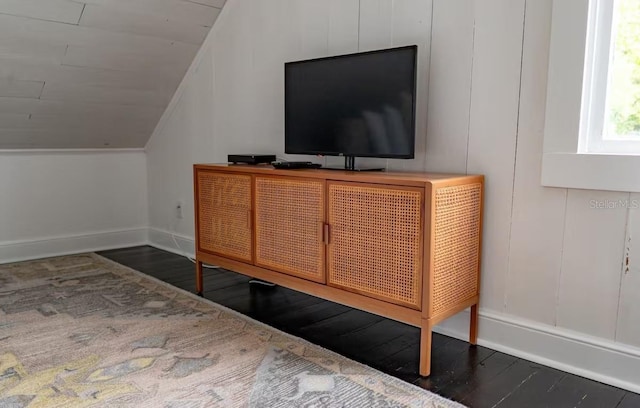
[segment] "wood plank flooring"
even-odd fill
[[[432,376],[425,378],[418,376],[419,332],[417,328],[281,287],[270,287],[248,283],[250,278],[224,269],[206,269],[204,275],[204,297],[286,332],[302,338],[391,375],[472,407],[558,407],[631,408],[640,407],[640,395],[629,392],[488,349],[434,333],[433,346]],[[191,292],[195,291],[195,269],[192,262],[183,257],[147,246],[99,252],[99,254],[144,273]]]

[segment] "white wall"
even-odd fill
[[[230,0],[211,32],[190,74],[186,77],[147,146],[148,156],[151,241],[160,246],[175,247],[166,231],[178,233],[180,245],[192,251],[193,226],[191,165],[195,162],[223,162],[230,152],[283,152],[283,90],[282,65],[284,61],[414,43],[420,45],[418,127],[416,160],[409,161],[383,161],[389,168],[480,173],[487,175],[483,251],[480,338],[481,344],[640,392],[640,301],[640,267],[635,263],[640,255],[640,245],[630,239],[640,228],[640,211],[622,205],[640,203],[638,194],[543,188],[540,179],[552,0],[336,0],[320,2],[312,0],[275,0],[268,2]],[[457,316],[440,329],[458,336],[464,332],[465,320]],[[177,220],[172,211],[177,200],[184,200],[188,209],[183,220]]]
[[[146,243],[147,209],[146,158],[144,151],[112,151],[12,151],[0,151],[0,263],[121,246],[121,247]]]
[[[430,29],[432,8],[430,0],[376,1],[334,0],[321,2],[310,0],[282,0],[266,2],[239,1],[228,2],[200,52],[190,74],[182,84],[147,145],[148,161],[151,238],[157,245],[174,246],[173,240],[159,231],[173,231],[180,237],[193,238],[192,164],[198,162],[226,162],[227,153],[236,152],[276,153],[284,157],[284,100],[283,62],[351,52],[382,47],[419,44],[417,159],[409,161],[397,161],[392,166],[418,170],[424,168],[426,153]],[[183,220],[175,218],[175,207],[178,201],[186,203]]]

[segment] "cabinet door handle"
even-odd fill
[[[330,242],[330,225],[328,224],[324,224],[323,229],[323,241],[325,245],[328,245]]]
[[[247,210],[247,229],[252,230],[252,212],[251,210]]]

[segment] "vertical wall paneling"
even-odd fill
[[[393,24],[394,0],[359,0],[358,33],[358,51],[366,51],[391,47],[393,44]],[[387,167],[387,160],[383,159],[369,158],[358,158],[356,165],[363,167]],[[327,163],[332,166],[342,166],[345,159],[334,157],[327,157]]]
[[[358,44],[360,35],[361,5],[361,0],[332,0],[327,2],[328,24],[327,50],[325,55],[336,55],[354,53],[358,51]],[[344,159],[336,157],[325,157],[323,162],[329,165],[338,167],[343,165]],[[308,156],[290,156],[296,160],[308,160]]]
[[[562,266],[558,294],[557,326],[607,339],[614,339],[618,309],[618,303],[627,216],[627,209],[623,204],[629,201],[629,193],[604,192],[585,190],[569,190],[566,214]]]
[[[172,113],[172,120],[168,120],[163,134],[147,146],[147,153],[159,159],[147,161],[149,191],[164,191],[163,201],[156,204],[156,210],[150,212],[150,223],[158,228],[174,232],[191,233],[193,229],[193,209],[191,205],[183,204],[183,219],[175,218],[175,206],[179,200],[184,204],[190,201],[192,194],[192,183],[189,163],[203,161],[215,161],[212,157],[213,148],[211,112],[209,110],[212,103],[211,83],[213,79],[211,55],[206,53],[194,74],[197,83],[191,83],[182,95],[181,102]],[[179,133],[180,137],[171,137]],[[172,162],[171,166],[165,165]]]
[[[298,39],[296,46],[292,51],[295,51],[290,56],[289,60],[299,60],[311,58],[315,58],[327,56],[328,52],[329,34],[329,3],[322,1],[322,2],[311,0],[286,0],[286,4],[287,12],[282,21],[284,29],[290,30],[288,34]]]
[[[640,194],[635,193],[630,195],[626,232],[627,230],[624,246],[623,260],[621,280],[621,289],[618,314],[616,336],[616,341],[638,347],[640,347],[640,255]]]
[[[214,138],[214,123],[220,123],[215,119],[229,114],[227,110],[218,116],[218,106],[213,98],[215,73],[213,53],[214,49],[209,40],[200,51],[197,59],[180,86],[146,146],[147,154],[147,180],[150,199],[159,200],[150,207],[149,224],[152,228],[151,233],[155,229],[166,231],[176,235],[176,242],[180,242],[184,235],[193,236],[192,173],[191,164],[195,162],[223,162],[226,158],[226,148],[215,148],[218,140],[224,143],[229,139],[221,138]],[[183,219],[178,219],[175,214],[175,206],[179,200],[183,205]],[[210,2],[204,0],[196,3],[224,5],[224,1],[214,0]],[[176,249],[182,251],[187,250],[188,245]],[[232,2],[231,7],[236,7],[239,2]],[[217,25],[211,30],[220,30]],[[174,240],[169,239],[172,246]],[[248,121],[242,121],[243,126]]]
[[[539,85],[546,83],[548,59],[552,0],[526,1],[524,45],[517,146],[509,259],[509,274],[507,286],[507,313],[551,325],[555,323],[557,281],[560,273],[564,224],[564,215],[567,191],[563,189],[544,188],[540,185],[541,161],[545,119],[546,87]]]
[[[243,16],[251,16],[253,5],[243,1],[238,2],[231,2],[227,6],[234,5],[237,9],[237,13],[244,18],[234,18],[232,30],[225,30],[225,41],[214,41],[212,54],[215,59],[215,69],[214,86],[216,90],[215,100],[222,102],[216,106],[214,129],[214,133],[220,152],[230,152],[255,151],[263,151],[265,142],[261,136],[254,134],[253,113],[249,110],[252,105],[251,99],[255,97],[252,87],[255,80],[253,72],[254,67],[252,43],[253,39],[252,19]],[[246,140],[252,140],[252,146],[247,146]],[[234,135],[228,138],[224,135]]]
[[[546,188],[539,186],[540,162],[545,114],[551,0],[274,0],[267,2],[235,0],[225,6],[206,43],[202,61],[188,76],[147,146],[151,237],[163,236],[162,230],[193,238],[191,184],[191,165],[195,162],[223,162],[231,152],[283,152],[283,62],[410,44],[420,46],[417,149],[415,161],[371,160],[396,169],[481,173],[487,175],[484,231],[482,301],[484,327],[528,337],[529,329],[551,342],[563,337],[558,350],[540,348],[509,338],[494,345],[521,351],[523,356],[555,359],[583,348],[562,349],[581,337],[596,336],[612,350],[616,347],[605,339],[640,347],[640,301],[640,269],[636,265],[640,256],[640,208],[633,207],[640,195]],[[0,113],[24,115],[36,110],[94,114],[98,104],[59,105],[54,101],[0,97]],[[173,211],[176,200],[184,200],[185,218],[177,221]],[[582,366],[573,360],[577,368],[598,371],[598,362]],[[11,115],[6,121],[20,126],[25,117]],[[103,108],[122,115],[121,107],[106,103]],[[107,82],[121,85],[134,78],[130,75],[115,82],[105,76]],[[329,163],[342,164],[341,158],[327,158]],[[617,209],[596,208],[614,202]],[[318,160],[309,156],[300,156],[300,160]],[[629,268],[622,269],[628,254]],[[627,371],[618,372],[624,379]]]
[[[504,302],[507,278],[513,186],[521,67],[525,0],[479,0],[474,3],[475,17],[475,28],[468,159],[468,172],[485,174],[487,178],[485,200],[483,253],[492,255],[483,257],[482,270],[482,307],[504,312]]]
[[[292,35],[300,39],[300,47],[297,51],[295,60],[315,58],[328,56],[330,53],[329,48],[330,4],[325,1],[319,2],[315,0],[293,0],[296,5],[296,12],[293,16],[293,21],[298,22]],[[278,151],[284,151],[284,128],[282,125],[280,134],[274,135],[274,143],[270,146],[275,146]],[[277,119],[282,123],[284,122],[284,92],[279,92],[277,102],[283,108],[278,113]],[[309,160],[309,156],[302,156],[307,158],[301,160]],[[299,160],[300,158],[293,157],[293,160]],[[284,75],[282,70],[280,76]],[[290,5],[292,0],[288,0]],[[281,70],[283,69],[281,61]]]
[[[335,55],[353,53],[358,51],[360,0],[328,0],[329,14],[329,29],[328,48],[330,54]]]
[[[360,0],[359,46],[359,52],[383,48],[390,48],[393,44],[393,10],[394,0]],[[362,158],[358,160],[361,167],[386,167],[388,164],[388,160],[375,158]]]
[[[416,135],[416,155],[414,160],[390,160],[370,158],[360,158],[356,161],[362,166],[377,167],[386,167],[399,170],[420,170],[424,168],[424,156],[426,140],[427,111],[428,101],[428,86],[431,36],[432,0],[406,0],[402,1],[384,0],[360,0],[359,29],[359,51],[364,51],[409,45],[417,45],[419,49],[418,60],[418,75]],[[335,162],[336,158],[329,161]]]
[[[255,140],[259,142],[259,147],[267,153],[270,149],[283,150],[283,143],[281,136],[283,132],[284,103],[283,105],[284,87],[283,62],[289,60],[289,55],[294,55],[299,39],[297,28],[287,21],[289,19],[296,21],[291,15],[296,9],[289,9],[288,2],[281,0],[266,2],[257,2],[252,5],[251,13],[245,17],[252,19],[252,59],[254,63],[252,69],[252,80],[253,91],[250,98],[250,112],[261,112],[268,106],[275,113],[271,115],[251,115],[252,131],[256,136]]]
[[[418,60],[417,83],[415,160],[391,160],[389,167],[393,169],[418,171],[424,170],[427,139],[427,116],[429,85],[431,38],[431,31],[433,4],[432,0],[404,0],[393,2],[392,39],[392,46],[418,45]]]
[[[473,53],[474,19],[472,0],[433,0],[433,23],[431,34],[428,109],[428,120],[426,142],[425,166],[428,171],[465,172],[469,129],[469,108],[471,93],[471,80]]]
[[[360,12],[359,51],[366,51],[374,49],[385,48],[390,47],[393,43],[393,22],[394,0],[360,0]]]
[[[319,2],[316,0],[297,0],[298,5],[298,14],[293,17],[300,22],[299,30],[296,34],[301,40],[301,51],[299,59],[314,58],[321,56],[327,56],[329,47],[329,4],[326,2]]]
[[[194,74],[197,79],[196,84],[192,84],[193,89],[190,93],[184,113],[191,124],[188,133],[178,142],[185,146],[176,146],[176,151],[180,151],[184,155],[180,163],[194,163],[212,160],[212,155],[215,151],[214,147],[212,115],[211,108],[213,101],[213,61],[211,50],[206,50]],[[176,172],[177,186],[175,190],[177,194],[167,207],[172,220],[178,223],[180,230],[193,228],[193,206],[183,205],[183,219],[175,219],[175,205],[178,200],[185,204],[193,192],[191,166],[180,167]]]

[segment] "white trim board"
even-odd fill
[[[139,228],[99,231],[74,235],[59,236],[40,239],[0,242],[0,264],[73,254],[144,245],[148,244],[148,230],[145,226]]]
[[[480,311],[478,344],[491,349],[580,376],[634,392],[640,394],[640,349],[571,331],[534,322],[482,310]],[[469,311],[464,311],[437,326],[433,331],[466,341],[468,337]]]
[[[640,192],[640,178],[637,171],[640,167],[640,156],[634,155],[581,154],[573,153],[544,153],[543,158],[541,182],[543,186],[585,189],[590,189],[627,192]]]
[[[549,187],[556,187],[629,192],[640,192],[640,179],[637,174],[637,170],[640,165],[640,155],[600,154],[590,154],[582,152],[584,142],[580,137],[583,108],[587,94],[583,94],[583,80],[591,75],[590,68],[585,69],[585,58],[589,59],[586,51],[593,52],[587,41],[590,2],[582,0],[553,1],[550,44],[544,139],[541,185]]]

